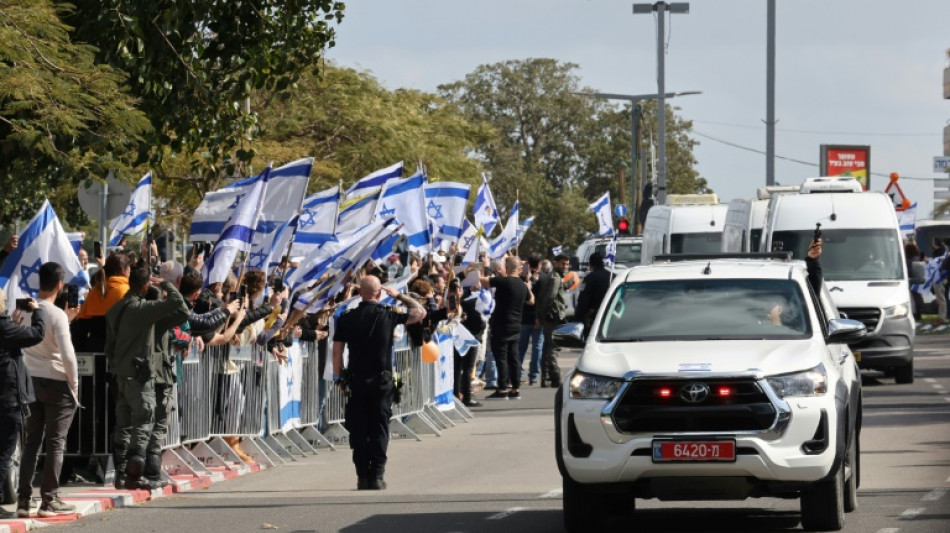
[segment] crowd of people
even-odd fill
[[[151,241],[136,252],[122,246],[103,253],[77,252],[84,269],[91,259],[98,268],[88,289],[82,290],[80,306],[67,302],[63,268],[52,261],[41,266],[39,295],[9,305],[0,291],[0,479],[6,478],[17,438],[24,429],[16,513],[2,512],[1,517],[53,516],[76,511],[57,496],[66,440],[80,401],[77,352],[105,353],[110,391],[115,404],[113,443],[116,488],[147,489],[162,488],[161,453],[171,411],[177,363],[207,347],[256,345],[282,362],[294,339],[317,342],[320,368],[331,363],[335,381],[348,392],[346,419],[360,490],[385,489],[384,472],[392,401],[397,388],[390,358],[394,328],[402,323],[413,346],[429,343],[442,320],[456,320],[480,341],[478,348],[455,356],[454,394],[466,407],[479,407],[478,391],[489,389],[488,399],[520,399],[521,386],[557,387],[561,377],[551,331],[565,320],[567,296],[562,279],[568,268],[568,256],[521,258],[511,255],[462,267],[455,253],[422,256],[398,249],[381,263],[369,262],[351,275],[345,289],[323,308],[298,311],[283,281],[293,264],[286,258],[272,273],[249,269],[205,287],[202,269],[205,249],[195,247],[186,264],[166,259]],[[45,453],[38,505],[32,487],[40,449]],[[397,279],[409,279],[405,295],[384,285]],[[236,436],[226,439],[238,456],[249,461]],[[343,314],[339,306],[359,296],[362,304]],[[482,289],[490,289],[492,309],[479,304]],[[15,236],[0,253],[0,263],[18,244]],[[396,311],[378,302],[385,295],[396,299]],[[604,264],[596,255],[590,259],[593,273]],[[329,339],[332,316],[337,316],[332,347]],[[342,348],[349,348],[349,364],[343,368]],[[532,350],[527,371],[523,370],[529,346]],[[228,400],[214,399],[217,410]]]

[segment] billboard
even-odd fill
[[[862,186],[864,190],[869,190],[870,164],[870,146],[864,145],[831,145],[821,144],[820,149],[820,167],[822,176],[845,176],[854,177]]]

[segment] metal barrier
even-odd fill
[[[211,432],[211,415],[212,401],[211,397],[212,361],[212,352],[226,352],[227,346],[207,347],[202,353],[192,349],[181,361],[180,372],[178,376],[178,392],[177,396],[179,409],[177,413],[180,426],[180,444],[189,444],[209,439]]]
[[[298,342],[302,367],[302,373],[299,434],[314,448],[324,448],[335,449],[334,445],[320,432],[319,428],[324,400],[321,396],[321,389],[325,390],[326,384],[322,377],[320,366],[321,359],[326,360],[326,348],[328,343],[322,343],[312,342]]]
[[[111,384],[108,378],[106,359],[103,353],[82,352],[76,354],[79,376],[79,400],[83,408],[76,411],[66,440],[64,456],[111,456],[113,447],[112,438],[114,427],[115,402]]]

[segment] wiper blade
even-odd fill
[[[632,337],[628,338],[606,338],[601,340],[601,342],[616,342],[618,343],[623,342],[644,342],[646,339],[639,337]]]

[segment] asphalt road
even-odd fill
[[[293,464],[213,485],[209,489],[173,496],[144,505],[90,516],[66,528],[106,533],[142,533],[151,531],[234,532],[270,530],[302,532],[534,532],[561,531],[561,483],[553,455],[553,390],[525,386],[521,401],[485,401],[475,420],[446,430],[441,437],[424,436],[422,442],[406,440],[392,442],[386,492],[358,491],[348,449],[324,451]],[[865,409],[862,442],[862,478],[858,510],[848,515],[844,531],[881,533],[950,532],[950,395],[950,336],[918,336],[915,384],[901,385],[879,373],[864,372]],[[758,499],[737,502],[662,502],[639,500],[633,518],[615,519],[609,525],[609,531],[674,532],[728,531],[763,532],[800,530],[798,500]],[[565,351],[561,366],[569,366],[576,354]]]

